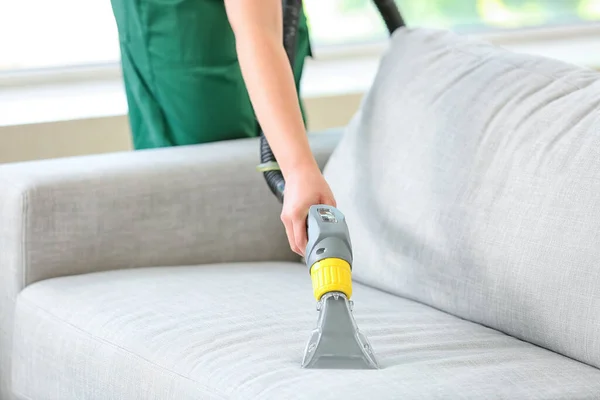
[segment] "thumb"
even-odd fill
[[[335,198],[331,195],[326,195],[321,198],[321,203],[324,204],[335,207],[337,207],[337,204]]]

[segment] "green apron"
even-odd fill
[[[129,110],[129,117],[134,149],[141,149],[194,144],[256,136],[259,134],[256,119],[238,63],[234,36],[227,17],[223,0],[111,0],[119,35],[123,76]],[[305,57],[311,55],[306,16],[302,14],[299,28],[295,73],[296,86],[299,87]]]

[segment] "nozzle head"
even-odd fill
[[[360,332],[352,314],[352,307],[347,297],[343,293],[333,292],[324,295],[321,299],[318,306],[319,316],[316,329],[314,329],[306,346],[302,364],[302,368],[329,369],[378,369],[379,367],[371,346],[365,335]]]

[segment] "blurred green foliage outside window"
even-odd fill
[[[408,25],[449,29],[459,32],[476,32],[480,31],[521,29],[595,23],[600,22],[600,0],[395,0]],[[371,0],[304,0],[315,43],[324,45],[335,44],[344,44],[380,40],[386,36],[385,27]]]
[[[50,1],[32,0],[0,0],[0,70],[14,70],[60,68],[94,64],[115,63],[119,61],[118,38],[114,19],[109,1],[91,0],[54,0]],[[596,23],[600,22],[600,0],[396,0],[403,15],[409,25],[451,29],[461,32],[514,29]],[[320,46],[367,43],[386,39],[385,27],[371,0],[304,0],[312,32],[313,45]]]

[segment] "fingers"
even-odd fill
[[[285,227],[286,233],[291,249],[296,253],[303,256],[307,242],[307,228],[306,226],[307,210],[296,209],[291,211],[284,210],[281,215],[281,219]]]
[[[291,219],[288,219],[286,214],[282,213],[281,218],[282,222],[283,222],[288,240],[291,250],[300,255],[302,254],[300,254],[296,245],[293,225]]]
[[[306,219],[306,215],[303,215],[303,217],[297,218],[293,223],[294,237],[296,245],[298,249],[297,253],[303,256],[306,248],[307,242],[307,232]]]

